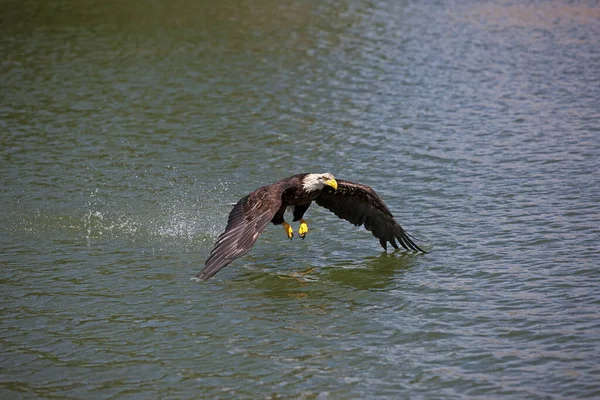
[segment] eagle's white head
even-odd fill
[[[321,190],[325,186],[330,186],[335,190],[338,186],[334,176],[330,173],[309,173],[304,177],[302,185],[303,185],[303,189],[307,192],[311,192],[317,190]]]

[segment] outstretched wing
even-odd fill
[[[321,193],[315,200],[317,204],[328,209],[340,218],[344,219],[357,226],[363,225],[379,240],[382,247],[387,250],[387,242],[391,243],[394,248],[398,249],[397,240],[404,249],[426,253],[414,243],[406,232],[394,219],[392,214],[384,203],[374,190],[367,186],[339,179],[337,179],[338,186],[336,190],[330,187],[324,187]]]
[[[236,259],[247,253],[253,246],[263,230],[281,206],[281,194],[269,192],[265,188],[261,188],[239,200],[230,213],[225,231],[219,236],[215,245],[208,258],[202,271],[196,275],[196,279],[206,280]]]

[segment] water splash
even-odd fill
[[[63,203],[60,207],[42,208],[13,207],[10,211],[2,212],[0,216],[6,231],[12,234],[35,235],[43,235],[53,239],[66,238],[72,239],[79,237],[89,246],[99,241],[115,239],[143,244],[184,248],[191,247],[211,246],[218,235],[224,228],[230,208],[229,203],[235,200],[228,191],[229,185],[226,181],[219,181],[208,184],[197,179],[171,178],[162,176],[142,183],[136,187],[113,187],[99,186],[87,192],[79,202],[74,196]]]
[[[99,211],[94,211],[90,209],[84,216],[82,219],[84,231],[86,232],[85,239],[90,246],[92,238],[96,238],[108,235],[119,236],[123,235],[133,237],[137,234],[140,229],[140,224],[131,218],[124,216],[118,216],[112,220],[107,218],[106,221],[103,213]]]
[[[228,204],[231,200],[224,195],[228,188],[227,182],[220,181],[210,186],[200,183],[195,178],[192,182],[182,183],[173,180],[169,182],[167,191],[164,184],[157,184],[158,188],[146,191],[144,196],[132,198],[128,197],[117,197],[96,189],[90,193],[83,216],[81,219],[86,240],[89,245],[92,240],[102,237],[127,237],[133,240],[166,241],[185,246],[207,243],[212,243],[224,227],[229,208]]]

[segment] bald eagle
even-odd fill
[[[344,219],[357,226],[364,225],[379,241],[382,247],[387,251],[387,242],[391,243],[394,248],[399,249],[396,239],[405,250],[426,253],[412,241],[407,233],[394,219],[392,214],[374,190],[367,186],[335,178],[331,173],[302,173],[259,188],[239,200],[230,213],[225,231],[220,235],[202,270],[195,278],[199,280],[207,280],[223,268],[249,251],[269,222],[283,226],[285,233],[289,239],[293,239],[293,229],[284,219],[284,214],[287,208],[292,212],[294,222],[299,221],[298,236],[304,240],[309,228],[302,217],[313,201],[331,211],[340,218]]]

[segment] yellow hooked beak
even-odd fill
[[[335,190],[337,189],[338,185],[336,180],[332,178],[332,179],[329,180],[325,182],[325,184],[331,187]]]

